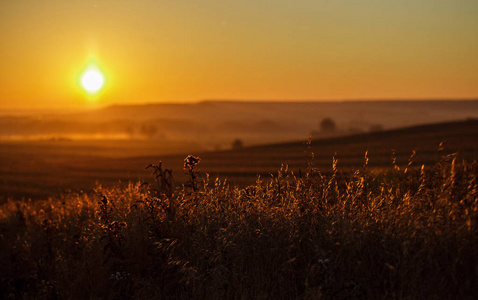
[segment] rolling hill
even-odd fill
[[[478,100],[444,100],[442,101],[364,101],[322,102],[251,102],[229,101],[206,101],[195,103],[131,105],[115,105],[95,110],[83,112],[56,114],[37,114],[9,116],[5,115],[0,118],[0,140],[11,140],[70,139],[75,140],[100,139],[147,140],[167,143],[180,141],[198,144],[205,150],[229,149],[234,139],[241,139],[247,146],[306,139],[312,131],[315,137],[323,138],[329,135],[320,131],[319,124],[324,118],[331,118],[338,128],[332,135],[339,136],[368,132],[378,128],[386,130],[409,126],[478,118]],[[182,151],[198,150],[195,148]]]
[[[36,142],[2,142],[0,149],[0,195],[3,200],[10,198],[44,198],[62,193],[67,190],[78,191],[91,191],[97,183],[108,185],[140,180],[152,181],[152,175],[143,169],[148,164],[163,161],[163,166],[173,170],[175,181],[179,184],[184,181],[183,160],[188,151],[169,154],[166,148],[161,151],[159,144],[151,144],[146,141],[140,144],[123,141],[112,143],[99,142],[48,141]],[[342,173],[363,166],[365,150],[369,152],[370,168],[378,169],[391,167],[392,150],[394,150],[398,165],[407,165],[412,151],[416,151],[413,165],[433,164],[446,154],[458,152],[459,159],[476,160],[478,156],[478,119],[470,120],[424,125],[371,133],[325,139],[313,140],[309,149],[314,153],[314,164],[323,172],[330,171],[333,154],[338,158],[338,167]],[[190,153],[201,157],[200,169],[203,173],[207,172],[212,177],[227,178],[229,182],[245,186],[255,181],[257,175],[267,177],[276,172],[282,163],[287,164],[296,174],[308,164],[304,152],[307,144],[303,141],[256,146],[235,150],[204,152],[198,148],[198,152]],[[439,151],[439,144],[443,142],[443,149]]]

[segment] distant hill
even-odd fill
[[[186,131],[189,123],[189,129],[205,138],[212,136],[249,139],[254,144],[260,143],[261,137],[266,138],[265,142],[276,141],[283,141],[306,137],[311,131],[319,130],[319,122],[325,118],[330,118],[334,120],[341,135],[360,132],[367,132],[372,128],[377,125],[384,129],[391,129],[401,127],[458,120],[464,120],[468,118],[478,118],[478,100],[424,100],[420,101],[370,101],[292,102],[206,101],[196,103],[129,105],[116,105],[82,115],[80,119],[107,120],[130,120],[156,122],[169,130],[174,130],[174,126],[186,127],[175,131]],[[274,135],[268,139],[267,135]],[[169,121],[173,126],[168,126]]]
[[[432,123],[478,117],[478,100],[438,100],[400,101],[357,101],[301,102],[295,101],[283,102],[219,101],[205,101],[197,103],[166,104],[128,105],[115,105],[90,113],[90,117],[112,119],[141,119],[146,120],[167,119],[222,122],[227,121],[236,121],[240,122],[269,120],[277,123],[292,121],[298,124],[307,124],[308,130],[317,129],[321,119],[328,117],[334,119],[341,128],[346,129],[350,126],[358,127],[378,123],[383,125],[386,129],[411,125]]]
[[[131,105],[115,105],[89,112],[37,115],[0,116],[0,140],[25,138],[32,139],[122,139],[140,140],[178,141],[195,143],[206,149],[213,150],[230,148],[233,141],[239,138],[246,146],[306,139],[312,133],[315,138],[330,136],[341,136],[380,130],[385,130],[408,126],[478,118],[478,100],[437,100],[433,101],[375,101],[311,102],[252,102],[230,101],[205,101],[196,103]],[[325,118],[331,118],[336,125],[336,131],[326,133],[321,131],[319,124]]]
[[[97,182],[104,185],[114,185],[123,182],[143,180],[153,182],[152,175],[144,167],[151,163],[163,162],[163,167],[173,170],[174,179],[179,185],[186,179],[182,161],[188,153],[201,157],[199,168],[203,174],[208,173],[213,181],[216,177],[244,186],[253,183],[258,175],[266,179],[275,174],[283,163],[297,174],[305,170],[307,163],[305,151],[307,147],[305,138],[294,142],[269,144],[224,151],[204,151],[199,147],[183,144],[167,149],[168,144],[152,141],[133,141],[127,140],[111,142],[95,141],[46,141],[0,142],[0,200],[10,197],[47,197],[53,194],[58,194],[70,189],[74,191],[91,191]],[[361,168],[364,163],[364,152],[368,151],[370,170],[385,168],[392,166],[392,150],[394,150],[397,163],[401,168],[408,165],[411,154],[415,149],[416,153],[412,165],[418,167],[422,164],[432,165],[448,154],[458,152],[458,161],[465,159],[470,161],[478,159],[478,119],[471,120],[424,125],[378,132],[315,140],[311,142],[310,151],[314,153],[313,165],[323,172],[330,172],[334,154],[338,159],[339,172],[348,172],[354,168]],[[438,145],[443,142],[440,151]]]

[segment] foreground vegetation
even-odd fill
[[[334,158],[332,172],[324,176],[309,158],[307,171],[294,174],[284,166],[270,178],[258,180],[246,188],[230,187],[226,181],[211,180],[197,171],[199,159],[189,155],[184,162],[190,181],[174,189],[170,171],[159,165],[150,165],[156,177],[156,183],[148,187],[141,183],[115,188],[97,188],[95,194],[72,194],[43,201],[8,201],[0,209],[0,298],[10,299],[302,299],[475,299],[478,293],[478,163],[459,162],[455,153],[443,157],[433,165],[413,167],[413,156],[406,167],[392,165],[390,169],[378,172],[369,170],[367,155],[363,167],[351,175],[340,174]]]

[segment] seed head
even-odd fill
[[[184,160],[184,169],[190,169],[190,170],[195,168],[198,164],[200,162],[200,158],[192,155],[188,155]]]

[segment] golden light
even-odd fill
[[[99,91],[102,87],[104,83],[104,78],[100,71],[99,71],[95,69],[91,69],[86,71],[83,75],[81,79],[81,83],[83,87],[87,92],[91,93],[95,93]]]

